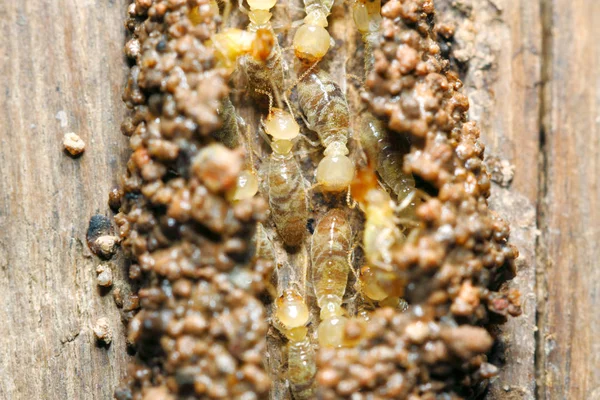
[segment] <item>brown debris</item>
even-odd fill
[[[263,368],[262,357],[268,325],[265,306],[256,298],[265,291],[265,276],[271,274],[263,264],[254,265],[248,245],[257,221],[266,217],[266,204],[263,199],[255,198],[232,205],[224,195],[235,184],[243,163],[243,154],[212,142],[211,134],[221,125],[217,109],[228,92],[226,72],[216,69],[212,48],[205,44],[218,25],[213,10],[207,0],[143,0],[131,4],[127,26],[134,36],[126,46],[126,54],[137,63],[131,70],[123,98],[133,113],[122,125],[123,134],[128,136],[133,152],[118,190],[108,197],[112,207],[120,211],[115,217],[124,251],[133,261],[129,269],[129,277],[140,284],[139,292],[130,294],[123,288],[115,288],[114,298],[129,322],[128,340],[138,352],[123,386],[115,391],[116,399],[163,400],[193,396],[197,398],[265,398],[270,388],[270,380]],[[231,279],[233,273],[243,274],[244,279]]]
[[[105,317],[103,317],[98,319],[92,329],[97,340],[104,343],[108,346],[112,341],[112,331],[108,319]]]
[[[98,286],[105,287],[111,287],[113,283],[113,277],[112,270],[110,266],[106,264],[101,264],[96,268],[97,278],[97,282]]]
[[[105,259],[109,259],[115,254],[117,246],[120,240],[118,237],[110,235],[104,235],[99,237],[95,241],[95,246],[97,250],[97,254],[101,257]]]
[[[64,134],[63,141],[63,146],[66,151],[73,157],[78,156],[85,151],[85,142],[76,134],[72,132]]]

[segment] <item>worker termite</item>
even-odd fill
[[[396,140],[394,144],[390,139],[383,123],[376,118],[371,113],[365,112],[362,118],[360,130],[360,136],[362,147],[366,154],[368,159],[373,163],[377,172],[383,181],[391,190],[395,195],[398,203],[402,203],[409,195],[415,191],[415,181],[412,175],[404,172],[402,168],[404,154],[408,152],[409,148],[409,144],[406,139],[404,145],[401,140]],[[414,201],[410,202],[402,211],[403,216],[408,217],[413,217],[417,203],[417,198],[413,197]]]
[[[347,260],[351,245],[351,229],[343,211],[339,209],[332,209],[318,223],[312,236],[311,249],[311,256],[313,273],[312,280],[318,305],[320,309],[320,315],[321,321],[318,328],[319,343],[323,346],[330,347],[340,347],[343,343],[343,337],[344,327],[347,321],[342,308],[343,297],[346,289],[350,267]]]
[[[304,298],[292,283],[275,302],[274,325],[288,340],[287,348],[287,358],[288,362],[287,377],[292,395],[296,399],[315,399],[315,391],[314,378],[316,374],[316,367],[315,352],[309,336],[307,326],[310,315]]]
[[[304,22],[296,32],[293,41],[294,48],[296,57],[305,63],[312,64],[318,61],[325,56],[330,46],[331,38],[327,30],[325,29],[328,25],[327,18],[330,13],[334,0],[304,0],[305,10],[307,14],[303,21]]]
[[[227,147],[231,149],[235,148],[240,144],[239,140],[240,136],[239,117],[229,97],[226,97],[223,101],[218,111],[221,122],[221,127],[213,133],[213,137],[222,143]]]
[[[388,193],[379,187],[375,172],[370,166],[359,171],[351,186],[352,195],[358,203],[365,214],[365,223],[362,243],[367,265],[361,269],[360,278],[362,293],[372,300],[381,301],[389,297],[399,297],[403,295],[404,283],[391,267],[392,258],[391,251],[393,246],[403,243],[405,238],[398,224],[400,222],[395,213],[398,208],[406,207],[412,200],[415,195],[415,191],[405,198],[400,207],[396,207]]]
[[[238,201],[251,198],[257,194],[259,185],[258,179],[254,165],[253,151],[250,138],[249,137],[249,128],[246,124],[245,135],[246,157],[244,169],[238,174],[236,184],[227,194],[228,199],[231,201]],[[236,118],[230,118],[224,121],[224,125],[223,128],[227,128],[228,131],[233,131],[238,137],[243,137],[238,126],[238,122],[241,121],[245,125],[242,119],[235,112],[232,104],[230,112],[234,114]],[[235,124],[235,127],[226,127],[225,122],[231,125]],[[228,99],[225,103],[229,102],[231,104]]]
[[[288,363],[287,376],[293,398],[297,400],[307,400],[316,398],[316,393],[315,376],[317,371],[315,350],[309,338],[307,327],[299,327],[288,332],[286,336],[289,340],[287,347],[287,355]]]
[[[217,59],[221,67],[233,69],[237,61],[247,78],[250,89],[250,95],[257,99],[261,98],[258,90],[268,90],[274,93],[281,93],[284,77],[281,50],[273,32],[270,21],[272,15],[269,10],[276,4],[276,0],[248,0],[250,11],[246,11],[249,17],[249,24],[246,30],[230,28],[213,36],[212,43],[216,50]]]
[[[358,31],[361,33],[363,42],[365,46],[365,73],[367,74],[371,71],[374,62],[373,49],[376,45],[379,39],[379,33],[382,19],[381,14],[381,0],[356,0],[352,6],[353,12],[353,18]]]
[[[349,111],[345,96],[340,88],[326,72],[310,70],[298,83],[297,88],[299,105],[306,118],[309,128],[317,133],[321,143],[325,148],[324,153],[325,157],[321,160],[317,168],[317,183],[326,191],[340,191],[348,188],[354,176],[355,170],[354,164],[347,156],[349,152],[347,145],[350,123]]]
[[[272,217],[278,231],[286,246],[293,248],[297,247],[301,244],[306,232],[306,222],[308,218],[308,212],[306,190],[301,169],[292,152],[293,144],[292,140],[299,135],[299,127],[291,114],[281,109],[273,108],[263,125],[265,132],[273,138],[271,145],[272,151],[268,164],[267,178],[268,186],[268,196]]]

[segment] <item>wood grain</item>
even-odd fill
[[[600,234],[600,189],[598,183],[600,168],[600,48],[598,41],[600,34],[600,3],[594,0],[552,0],[545,3],[546,28],[545,74],[547,81],[544,93],[544,183],[540,197],[540,224],[541,234],[539,256],[546,270],[539,283],[546,291],[540,315],[540,399],[600,399],[600,312],[600,271],[598,267]]]
[[[95,213],[109,215],[105,196],[123,170],[128,148],[118,129],[125,111],[120,99],[127,66],[121,52],[125,33],[123,27],[127,0],[29,0],[22,2],[0,0],[3,39],[0,43],[0,275],[0,399],[108,399],[125,371],[128,357],[120,317],[110,295],[101,296],[95,284],[95,267],[99,261],[90,254],[84,242],[88,219]],[[506,360],[500,376],[490,387],[488,399],[534,399],[562,399],[600,399],[600,341],[595,333],[600,331],[599,301],[600,272],[598,268],[600,232],[598,173],[600,169],[600,26],[600,3],[594,0],[474,0],[466,1],[436,0],[436,5],[473,31],[460,40],[473,46],[463,80],[471,102],[471,117],[480,123],[488,154],[515,165],[515,176],[509,187],[494,186],[491,207],[511,222],[513,242],[520,248],[519,274],[513,284],[522,291],[524,315],[496,331]],[[97,347],[91,329],[96,318],[107,316],[114,330],[114,343],[107,349]],[[87,143],[86,154],[74,160],[62,151],[62,134],[71,131],[78,133]],[[122,262],[115,262],[116,280],[123,280]]]
[[[90,216],[96,213],[108,214],[107,192],[116,182],[117,174],[124,169],[126,142],[118,131],[125,110],[120,99],[126,68],[121,51],[124,40],[123,20],[126,1],[85,0],[23,1],[1,0],[0,5],[2,39],[0,43],[0,99],[2,111],[0,117],[0,399],[110,399],[115,385],[125,372],[127,355],[120,318],[111,295],[101,296],[97,289],[94,270],[99,260],[91,256],[85,244],[85,234]],[[108,349],[97,347],[91,328],[96,319],[105,316],[111,321],[115,339]],[[62,135],[70,130],[79,134],[87,144],[85,155],[77,159],[70,158],[62,150]]]

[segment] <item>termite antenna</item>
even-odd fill
[[[257,88],[254,90],[258,93],[268,96],[269,100],[269,107],[268,112],[270,116],[272,112],[273,101],[273,97],[272,94],[268,91],[258,88]]]
[[[223,21],[221,25],[226,26],[230,16],[232,8],[231,0],[225,0],[224,3],[223,15],[222,20]],[[240,4],[241,6],[241,1]]]
[[[313,184],[310,188],[309,187],[307,191],[312,191],[320,186],[322,186],[322,183],[315,183],[317,184]]]
[[[295,116],[291,105],[288,98],[284,94],[284,101],[287,106],[290,113],[295,120]]]
[[[348,206],[350,209],[354,209],[356,208],[358,204],[356,200],[352,198],[351,193],[351,185],[349,185],[348,188],[346,198],[346,202]]]
[[[238,4],[239,11],[246,15],[249,15],[249,11],[248,10],[243,4],[243,0],[240,0]]]
[[[291,87],[286,90],[285,93],[286,97],[290,95],[292,90],[298,85],[298,83],[305,79],[317,66],[320,61],[321,60],[318,60],[312,64],[307,70],[303,72],[301,76],[297,78],[291,86]]]
[[[309,143],[312,147],[319,147],[321,144],[317,141],[313,141],[309,139],[304,135],[299,138]],[[303,117],[302,117],[303,119],[305,118]]]
[[[260,136],[264,139],[270,148],[272,148],[272,141],[264,130],[264,123],[261,119],[261,124],[263,129],[259,129],[258,131]]]
[[[246,141],[246,145],[248,148],[250,163],[252,171],[253,174],[256,175],[256,171],[254,161],[253,153],[253,149],[250,143],[251,143],[250,126],[246,124],[245,137]]]
[[[357,241],[356,244],[355,242],[349,251],[348,250],[347,258],[347,262],[351,270],[355,276],[358,281],[359,277],[353,266],[354,262],[354,252],[357,247],[358,247],[359,243]]]

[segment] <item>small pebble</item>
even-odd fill
[[[97,283],[99,286],[106,287],[111,287],[113,283],[113,277],[111,267],[105,264],[102,264],[98,266],[96,270],[97,274]]]
[[[108,235],[104,235],[97,238],[95,242],[99,255],[105,258],[110,258],[114,255],[116,251],[116,247],[119,241],[119,237]]]
[[[109,325],[108,319],[104,317],[97,319],[95,326],[93,327],[93,331],[98,341],[101,341],[108,345],[112,342],[112,331]]]
[[[65,134],[63,139],[63,143],[64,149],[68,151],[72,156],[76,156],[84,152],[85,148],[85,143],[76,133],[71,132]]]

